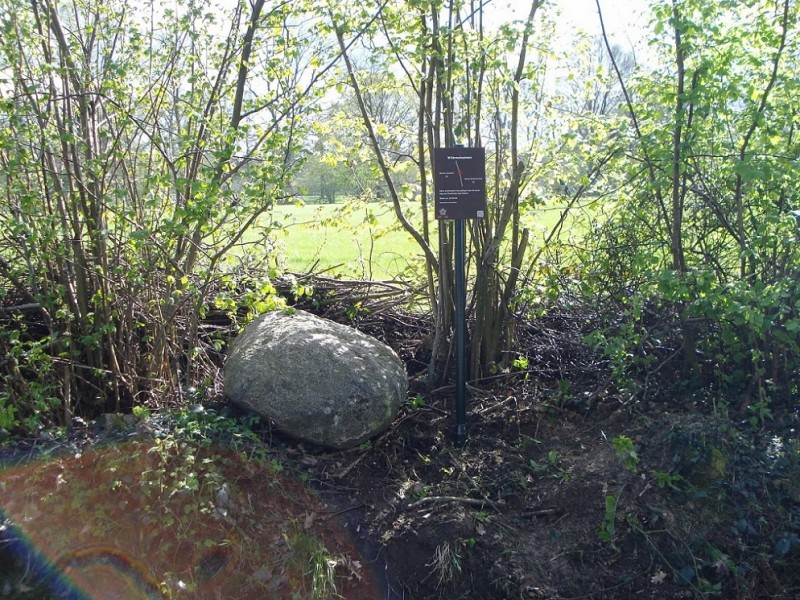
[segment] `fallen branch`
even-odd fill
[[[327,520],[358,509],[362,508],[365,504],[359,504],[334,512],[328,513],[320,517],[324,520]]]
[[[41,310],[42,308],[41,304],[33,302],[32,303],[20,304],[20,305],[5,307],[0,307],[0,313],[21,312],[32,310]]]
[[[464,497],[446,496],[432,496],[430,497],[425,497],[408,505],[406,509],[411,510],[427,504],[457,503],[483,508],[488,505],[497,510],[506,503],[502,500],[492,501],[485,499],[480,499]]]
[[[522,516],[528,518],[533,518],[547,516],[553,516],[561,514],[563,512],[562,509],[556,508],[546,508],[542,509],[539,509],[522,512]]]

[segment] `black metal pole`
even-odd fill
[[[455,317],[456,389],[456,426],[454,440],[457,446],[463,445],[467,439],[466,418],[466,299],[465,266],[466,260],[465,219],[455,219],[455,262],[454,269],[455,273],[454,284]]]

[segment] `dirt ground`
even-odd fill
[[[506,388],[505,393],[471,401],[469,442],[458,449],[448,439],[452,424],[441,403],[407,411],[394,429],[353,459],[325,457],[315,469],[312,479],[326,493],[339,493],[358,509],[349,514],[367,553],[374,553],[373,563],[385,569],[386,599],[472,598],[688,598],[714,596],[729,598],[797,598],[800,590],[796,569],[798,555],[792,532],[797,506],[776,506],[765,488],[763,500],[730,490],[732,477],[751,477],[738,467],[706,463],[701,451],[684,458],[681,445],[710,443],[719,423],[655,410],[651,417],[619,406],[582,415],[525,400],[524,390]],[[626,436],[634,443],[636,462],[628,464],[613,445],[618,436]],[[776,485],[759,478],[754,487]],[[687,473],[685,480],[676,479],[681,468]]]
[[[688,392],[674,381],[645,378],[627,392],[615,387],[602,361],[584,346],[575,318],[555,313],[533,324],[521,336],[521,354],[527,358],[525,369],[501,374],[469,389],[468,440],[464,448],[453,445],[453,388],[428,395],[422,388],[390,430],[359,454],[321,456],[310,477],[324,495],[337,494],[356,509],[347,513],[370,560],[385,571],[385,598],[406,599],[749,598],[800,598],[800,447],[797,442],[798,414],[795,406],[774,406],[768,420],[728,411],[726,403],[701,392]],[[415,345],[383,327],[360,326],[395,347],[404,358],[412,376],[423,368]]]
[[[97,582],[126,569],[106,549],[99,563],[75,551],[63,560],[72,543],[84,548],[107,548],[109,536],[120,542],[113,524],[136,534],[124,544],[153,565],[163,558],[175,572],[196,573],[199,583],[173,595],[190,598],[312,598],[302,584],[290,587],[293,567],[284,558],[297,535],[287,522],[323,537],[338,584],[327,596],[354,600],[684,598],[799,598],[800,590],[800,449],[797,443],[798,416],[793,407],[775,407],[769,419],[755,420],[727,412],[721,403],[671,387],[665,395],[620,391],[581,344],[579,332],[567,336],[560,322],[539,323],[524,340],[527,368],[500,374],[469,389],[468,440],[462,448],[453,445],[453,388],[428,391],[421,382],[424,359],[407,322],[400,333],[387,331],[386,324],[360,324],[395,347],[406,362],[413,383],[409,399],[389,430],[359,449],[333,453],[294,442],[262,423],[253,428],[272,468],[258,471],[239,452],[210,454],[219,466],[218,477],[232,486],[220,521],[220,486],[209,490],[208,507],[176,541],[145,533],[142,499],[120,494],[118,482],[131,481],[96,451],[112,447],[90,426],[57,443],[63,458],[39,464],[34,476],[10,457],[43,452],[44,442],[4,447],[5,464],[18,466],[1,474],[5,520],[0,534],[0,598],[43,598],[35,564],[38,559]],[[270,569],[233,551],[235,539],[239,549],[275,548]],[[80,478],[85,478],[81,500],[68,502],[56,493],[63,482]],[[105,529],[95,535],[81,511],[107,505]],[[22,538],[60,551],[34,560],[20,551]],[[143,592],[129,597],[160,597],[157,584],[125,577],[126,584]],[[119,435],[134,444],[152,434],[134,429]],[[137,473],[153,471],[154,466],[125,459],[126,467]],[[117,490],[112,500],[87,495],[100,488]],[[51,519],[61,535],[58,542],[44,525]],[[64,514],[48,509],[45,499],[52,496]],[[34,490],[31,482],[43,482],[49,491]],[[140,520],[119,525],[133,513]],[[72,597],[55,590],[50,597]]]

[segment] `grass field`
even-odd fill
[[[411,266],[421,264],[423,256],[416,242],[399,225],[390,202],[363,204],[326,204],[284,205],[274,208],[273,221],[282,227],[282,233],[278,234],[277,241],[284,257],[286,270],[297,272],[306,272],[313,268],[317,272],[325,270],[344,276],[375,280],[395,278]],[[526,224],[531,230],[531,246],[540,247],[544,238],[558,220],[560,209],[542,209],[526,217]],[[436,240],[436,221],[432,225],[431,239]],[[565,229],[575,222],[569,219]]]
[[[412,263],[421,259],[419,248],[411,236],[401,229],[389,203],[372,203],[368,205],[331,204],[317,205],[289,205],[276,207],[273,214],[274,221],[282,226],[283,232],[277,239],[286,262],[285,267],[293,272],[306,272],[313,267],[315,271],[330,270],[341,275],[366,279],[390,279],[402,272]]]

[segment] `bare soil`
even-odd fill
[[[769,419],[727,409],[742,404],[735,390],[728,402],[701,390],[691,391],[666,367],[656,377],[646,374],[625,391],[616,387],[605,363],[581,341],[591,318],[555,311],[520,330],[520,355],[528,359],[525,368],[503,372],[469,389],[468,442],[462,447],[454,446],[453,387],[430,393],[421,387],[390,430],[357,454],[321,455],[309,478],[324,495],[339,494],[355,509],[348,513],[372,563],[385,570],[385,598],[407,599],[746,598],[800,598],[800,447],[797,440],[798,414],[795,406],[772,406]],[[416,382],[427,359],[412,322],[391,327],[394,318],[362,319],[358,326],[397,348]],[[661,365],[667,365],[671,349],[665,347]]]
[[[343,494],[358,510],[351,514],[365,544],[375,552],[374,562],[386,568],[387,598],[433,599],[438,598],[688,598],[714,596],[729,598],[800,598],[795,537],[797,503],[775,503],[775,489],[797,484],[748,471],[763,462],[739,456],[719,465],[703,456],[721,425],[713,418],[676,414],[655,406],[650,415],[617,406],[583,415],[529,399],[522,385],[471,401],[469,442],[461,449],[450,442],[451,420],[441,402],[405,413],[395,429],[350,461],[326,456],[312,475],[319,488]],[[638,462],[627,467],[612,443],[620,435],[632,439]],[[659,481],[682,470],[687,477],[670,485]],[[752,491],[733,489],[739,476]],[[616,498],[614,511],[608,513],[609,497]]]

